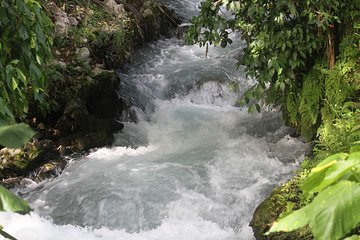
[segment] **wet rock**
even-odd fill
[[[65,136],[70,134],[75,131],[80,127],[82,119],[89,114],[88,113],[86,109],[87,108],[84,108],[82,101],[80,98],[76,98],[69,102],[66,107],[63,114],[57,122],[55,128],[59,130],[60,134],[60,136]]]
[[[31,186],[36,184],[36,182],[35,182],[31,179],[27,178],[23,178],[20,182],[20,185],[27,187],[31,187]]]
[[[163,5],[155,1],[151,0],[147,0],[145,1],[138,1],[134,3],[130,4],[123,4],[126,10],[133,13],[138,26],[140,27],[140,31],[137,32],[137,38],[136,42],[139,44],[152,41],[159,38],[161,36],[169,37],[173,36],[176,31],[177,26],[181,23],[180,18],[176,15],[175,11],[167,8]]]
[[[39,167],[31,174],[33,179],[37,182],[40,182],[46,179],[55,177],[60,175],[60,174],[65,167],[67,163],[64,159],[60,158],[59,160],[55,161],[51,161],[44,164]]]
[[[1,160],[0,165],[1,169],[0,174],[0,180],[6,178],[12,177],[23,176],[32,171],[39,166],[45,162],[58,157],[58,153],[52,150],[54,146],[51,140],[43,140],[38,142],[35,138],[34,141],[25,145],[22,149],[9,149],[5,148],[1,149],[0,154],[0,158]],[[40,142],[46,141],[46,144]]]
[[[124,110],[124,103],[122,99],[118,95],[116,89],[118,89],[120,82],[120,80],[114,71],[96,69],[97,73],[94,77],[95,83],[89,90],[89,93],[86,99],[86,107],[89,113],[94,116],[101,119],[108,119],[112,118],[114,119],[118,117],[120,112]]]
[[[253,217],[249,225],[253,230],[256,240],[289,240],[298,239],[307,240],[314,239],[308,227],[306,227],[290,232],[283,232],[270,234],[269,236],[263,235],[269,230],[273,223],[277,220],[281,213],[285,211],[287,207],[287,202],[295,199],[288,199],[285,193],[292,191],[298,191],[297,186],[298,183],[292,179],[288,182],[291,184],[281,186],[280,188],[274,189],[270,196],[263,201],[256,209],[253,215]],[[297,194],[290,194],[295,196]]]

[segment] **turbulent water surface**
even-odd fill
[[[237,98],[253,82],[245,78],[241,68],[236,70],[235,63],[242,46],[239,42],[226,49],[211,48],[208,58],[204,58],[204,50],[194,46],[182,45],[179,40],[171,39],[147,46],[135,55],[132,65],[120,74],[124,80],[121,89],[134,98],[139,120],[138,124],[127,123],[123,132],[118,134],[113,147],[97,149],[80,159],[73,159],[60,177],[42,183],[29,186],[24,195],[35,210],[32,214],[24,216],[10,213],[0,213],[0,222],[8,232],[21,239],[85,239],[154,240],[211,240],[252,239],[252,232],[248,225],[255,208],[274,186],[288,177],[302,156],[305,146],[300,141],[289,136],[291,129],[284,127],[277,112],[249,115],[246,110],[233,107]],[[197,1],[172,1],[166,3],[188,16],[196,11]],[[229,91],[229,81],[239,83],[239,92]]]

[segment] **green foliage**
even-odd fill
[[[20,147],[29,141],[29,140],[35,133],[28,125],[21,123],[23,124],[17,124],[6,126],[0,127],[0,145],[12,148],[18,148]]]
[[[190,29],[188,35],[190,42],[199,42],[201,46],[208,43],[217,45],[228,39],[228,29],[241,31],[243,37],[248,44],[245,50],[244,58],[242,63],[246,66],[246,70],[249,75],[256,77],[258,84],[265,88],[265,83],[271,83],[271,88],[282,88],[287,85],[292,85],[296,79],[299,70],[303,69],[308,61],[308,57],[319,51],[324,47],[327,35],[326,34],[330,25],[338,23],[341,20],[339,14],[344,14],[346,8],[352,9],[353,1],[343,1],[331,0],[318,2],[310,1],[259,1],[237,1],[227,0],[217,1],[207,0],[202,2],[200,16],[193,19],[193,25]],[[222,12],[222,8],[226,8],[234,18],[228,18]]]
[[[300,124],[301,134],[307,138],[307,139],[311,139],[315,136],[317,127],[319,124],[320,116],[320,112],[321,102],[323,97],[322,76],[321,69],[317,68],[313,68],[304,78],[303,87],[301,91],[300,105],[297,110],[293,110],[294,112],[298,112],[300,116]]]
[[[17,196],[2,186],[0,184],[0,211],[7,211],[14,212],[22,214],[26,214],[30,212],[32,210],[31,209],[26,201]],[[1,235],[7,239],[16,240],[16,238],[15,238],[3,230],[1,224],[0,227],[0,235]]]
[[[318,133],[318,137],[319,139],[315,149],[316,154],[320,157],[325,157],[330,154],[338,152],[348,151],[354,142],[360,141],[360,110],[352,111],[346,108],[342,112],[338,113],[338,117],[334,121],[330,122],[326,122],[319,128]]]
[[[91,51],[93,55],[97,61],[104,61],[106,69],[113,69],[121,65],[129,52],[131,53],[132,43],[128,42],[131,37],[129,37],[130,32],[123,30],[115,30],[117,31],[108,32],[102,31],[95,33],[95,37],[91,44]]]
[[[19,147],[26,143],[34,134],[34,133],[28,125],[24,124],[17,124],[15,125],[0,127],[0,145],[3,145],[5,147]],[[0,185],[0,211],[5,211],[16,212],[21,214],[25,214],[30,213],[31,209],[26,201],[17,196]],[[17,240],[15,238],[3,230],[0,224],[0,234],[7,239]]]
[[[343,240],[359,240],[360,238],[360,236],[358,235],[355,235],[348,237]]]
[[[354,87],[349,77],[354,73],[351,69],[357,65],[356,55],[359,51],[358,46],[353,42],[360,39],[347,41],[345,36],[357,36],[358,30],[356,23],[359,19],[359,6],[358,1],[351,0],[301,1],[260,1],[238,0],[204,0],[200,7],[200,15],[194,18],[187,37],[190,43],[198,42],[202,46],[209,44],[225,46],[229,43],[230,32],[240,31],[247,45],[244,51],[244,55],[240,63],[244,65],[246,73],[257,80],[257,84],[247,92],[238,103],[255,104],[257,99],[265,99],[269,103],[281,106],[287,123],[299,128],[300,132],[310,140],[314,138],[324,114],[331,116],[329,108],[334,105],[340,105],[354,95]],[[327,72],[326,53],[330,51],[329,43],[332,35],[336,35],[337,41],[334,47],[333,51],[341,40],[353,43],[347,44],[348,48],[340,47],[340,52],[343,56],[337,64],[336,70]],[[328,108],[323,108],[327,104]]]
[[[46,59],[50,56],[50,48],[52,40],[50,34],[52,25],[50,20],[43,11],[40,4],[34,0],[2,0],[0,3],[0,98],[0,126],[14,121],[16,117],[23,118],[28,110],[28,102],[31,92],[36,100],[42,100],[46,80],[43,71]]]
[[[360,213],[358,210],[360,206],[360,152],[357,147],[353,147],[349,154],[345,153],[339,153],[331,156],[323,160],[314,168],[311,171],[300,186],[305,195],[313,199],[311,203],[297,210],[275,222],[267,234],[281,231],[288,232],[309,225],[316,240],[317,239],[325,239],[334,240],[341,239],[345,236],[360,223]]]
[[[357,62],[360,57],[360,52],[358,47],[356,44],[356,38],[354,38],[354,35],[351,35],[345,39],[340,46],[340,54],[333,70],[324,70],[326,74],[325,79],[324,103],[322,109],[321,108],[323,122],[330,123],[339,115],[339,112],[343,111],[343,105],[346,101],[351,100],[356,100],[356,91],[359,90],[360,68],[359,63]]]
[[[6,211],[15,212],[23,214],[29,213],[31,210],[27,202],[17,196],[2,186],[0,184],[0,211]]]

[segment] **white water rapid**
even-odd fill
[[[233,106],[237,98],[253,82],[246,79],[242,70],[235,67],[236,59],[243,45],[237,41],[228,49],[210,48],[208,58],[204,58],[204,50],[194,46],[182,45],[179,40],[171,39],[146,46],[135,55],[133,63],[121,76],[125,83],[122,88],[133,97],[138,109],[139,124],[126,123],[122,133],[117,134],[117,139],[113,147],[96,149],[82,158],[72,160],[60,176],[42,183],[30,185],[23,195],[30,203],[35,212],[24,216],[12,213],[0,213],[0,223],[5,230],[20,240],[61,240],[65,239],[88,240],[96,239],[119,240],[243,240],[253,239],[251,229],[248,225],[255,208],[275,186],[289,177],[303,155],[305,146],[301,141],[289,136],[292,130],[282,125],[280,114],[275,111],[253,115]],[[182,12],[191,13],[195,11],[198,1],[173,1],[169,4]],[[228,81],[238,82],[240,91],[236,93],[229,90]],[[125,145],[138,147],[120,147]]]

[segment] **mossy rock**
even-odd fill
[[[54,143],[50,140],[43,140],[39,141],[34,139],[34,142],[26,144],[23,148],[19,149],[12,149],[4,148],[0,150],[0,180],[8,178],[21,176],[25,176],[43,164],[47,161],[54,160],[58,160],[59,155],[54,149]]]
[[[297,239],[308,240],[313,239],[310,229],[306,227],[290,232],[284,232],[274,233],[266,236],[264,235],[270,228],[273,223],[278,219],[280,215],[285,213],[288,210],[289,206],[294,206],[295,209],[299,208],[300,203],[299,198],[300,194],[298,184],[298,179],[299,178],[295,177],[289,181],[278,188],[274,189],[269,197],[264,200],[256,209],[253,215],[253,217],[249,225],[253,228],[254,235],[257,240],[293,240]]]

